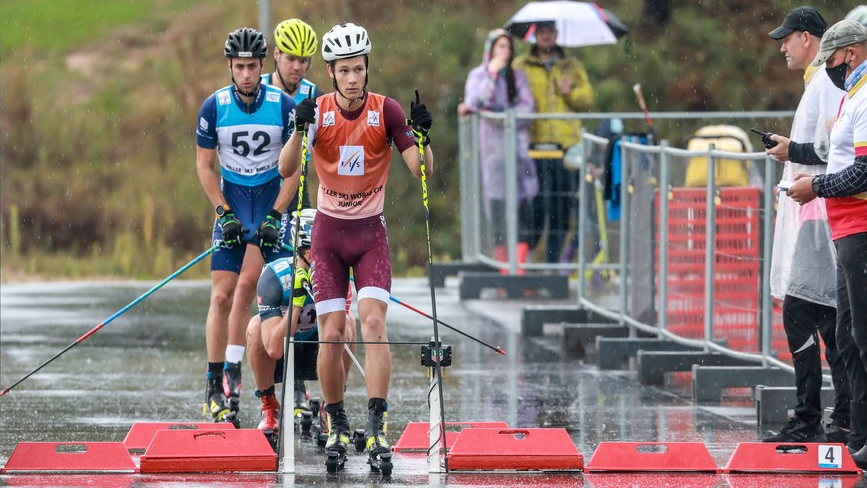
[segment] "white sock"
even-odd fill
[[[227,345],[225,354],[226,358],[226,362],[233,363],[240,363],[244,357],[245,346],[241,345],[236,345],[231,344]]]

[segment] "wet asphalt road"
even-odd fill
[[[442,341],[454,347],[454,365],[448,371],[443,388],[447,421],[504,421],[512,427],[564,427],[587,462],[601,441],[692,441],[704,443],[719,467],[724,465],[739,442],[756,441],[755,412],[749,391],[738,390],[718,404],[701,406],[691,403],[688,376],[670,375],[664,388],[640,386],[633,371],[599,371],[592,365],[562,359],[557,334],[530,340],[520,336],[520,310],[527,303],[489,299],[460,303],[453,280],[436,292],[439,319],[508,352],[505,357],[441,326]],[[209,287],[205,282],[179,282],[167,285],[0,399],[0,464],[4,464],[18,441],[90,442],[123,440],[134,421],[200,421],[205,369],[204,327]],[[860,477],[681,475],[525,474],[456,473],[429,476],[424,456],[396,454],[394,473],[388,480],[370,472],[365,454],[351,454],[345,470],[337,476],[325,476],[322,453],[312,442],[297,440],[295,475],[257,474],[167,475],[1,475],[0,486],[309,486],[313,485],[364,486],[606,486],[798,486],[835,487],[867,486]],[[8,386],[147,290],[151,283],[33,283],[0,287],[0,383]],[[428,420],[426,371],[419,365],[419,345],[393,345],[393,372],[390,395],[389,439],[393,445],[408,422]],[[390,341],[420,342],[430,339],[432,321],[392,302],[388,316]],[[426,279],[395,280],[394,296],[417,308],[430,312],[430,293]],[[366,399],[361,376],[353,370],[345,399],[352,428],[362,427],[366,417]],[[242,428],[255,428],[258,422],[258,400],[252,396],[252,377],[245,365],[245,390],[242,396]],[[319,385],[308,385],[315,396]]]

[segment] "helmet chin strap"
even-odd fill
[[[279,79],[286,92],[290,94],[296,91],[298,87],[297,83],[295,86],[290,87],[290,85],[286,83],[279,69],[280,68],[276,66],[276,61],[275,63],[275,72],[276,72]]]
[[[232,76],[232,81],[234,85],[237,92],[243,96],[255,98],[259,90],[261,83],[261,78],[258,78],[255,86],[252,92],[247,93],[247,92],[242,91],[234,79],[234,76]]]

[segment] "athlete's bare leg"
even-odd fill
[[[258,247],[253,245],[247,245],[242,268],[235,287],[234,298],[228,318],[228,344],[244,346],[246,342],[246,330],[251,314],[251,309],[256,297],[256,289],[258,281],[264,262]]]
[[[325,404],[333,404],[343,400],[344,388],[346,380],[345,373],[343,341],[346,333],[347,322],[343,309],[319,316],[319,335],[321,343],[319,349],[317,370]]]
[[[257,315],[250,319],[247,328],[247,346],[246,353],[249,365],[253,373],[255,385],[257,390],[262,391],[274,385],[274,373],[276,362],[268,353],[263,345],[261,327],[261,318]]]
[[[391,372],[391,360],[389,344],[365,344],[365,369],[368,398],[387,398]],[[358,309],[361,322],[361,334],[364,342],[387,342],[385,318],[388,304],[375,298],[363,298],[358,301]]]
[[[212,280],[212,289],[209,309],[206,321],[206,343],[208,363],[225,362],[225,351],[228,338],[228,320],[239,275],[233,272],[216,270],[211,272]]]

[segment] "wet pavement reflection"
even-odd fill
[[[687,441],[704,443],[717,465],[723,467],[738,443],[757,440],[755,412],[749,390],[739,389],[716,404],[694,405],[688,375],[668,375],[664,388],[641,386],[634,371],[600,371],[591,364],[563,359],[557,335],[529,339],[521,336],[521,309],[526,303],[491,299],[460,302],[453,282],[437,291],[437,318],[507,352],[506,357],[440,326],[443,342],[454,347],[453,365],[446,373],[443,393],[447,421],[500,421],[519,428],[565,427],[587,464],[600,441]],[[122,441],[135,421],[200,422],[205,369],[204,325],[210,285],[202,282],[173,282],[143,301],[0,399],[0,464],[5,464],[15,445],[21,441],[66,442]],[[350,454],[345,470],[334,477],[325,474],[322,451],[311,441],[296,439],[296,474],[75,475],[21,474],[0,476],[0,486],[300,486],[323,485],[356,486],[576,486],[743,487],[754,486],[867,487],[861,476],[577,473],[456,473],[428,475],[425,455],[396,453],[394,473],[388,480],[370,472],[365,454]],[[27,283],[1,286],[0,296],[0,385],[10,385],[148,289],[151,283]],[[394,370],[389,397],[389,439],[393,446],[408,422],[428,420],[427,379],[419,361],[419,345],[393,345],[392,350]],[[392,302],[387,316],[391,341],[424,342],[432,335],[431,321]],[[426,279],[395,279],[393,296],[430,313],[430,293]],[[352,370],[345,401],[352,428],[363,427],[366,417],[366,397],[361,376]],[[258,401],[252,395],[252,376],[245,364],[241,409],[242,428],[254,428],[258,423]],[[307,384],[312,395],[318,394],[318,384]]]

